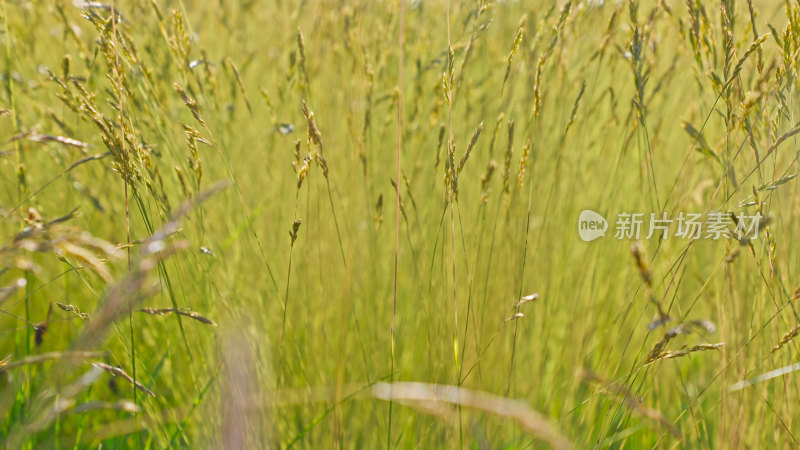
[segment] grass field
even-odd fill
[[[800,189],[798,185],[800,2],[795,0],[461,1],[132,1],[2,0],[0,121],[0,441],[5,448],[790,448],[800,446],[800,348],[794,339],[800,332]],[[705,228],[698,234],[687,233],[683,219],[693,213]],[[642,219],[641,234],[624,225]]]

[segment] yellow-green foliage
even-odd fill
[[[310,448],[596,447],[781,448],[800,446],[800,386],[796,370],[800,273],[798,161],[800,6],[796,1],[625,0],[405,1],[400,48],[400,2],[346,1],[129,1],[0,0],[0,397],[0,443],[9,448],[264,448],[296,446]],[[635,242],[614,238],[613,220],[619,212],[714,213],[764,215],[758,238],[689,239],[652,237]],[[603,239],[584,243],[577,235],[578,214],[589,208],[613,222]]]

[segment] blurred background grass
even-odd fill
[[[108,352],[104,361],[122,368],[157,395],[136,397],[140,414],[108,410],[58,414],[44,429],[33,430],[36,400],[86,370],[78,365],[57,379],[46,363],[5,371],[2,436],[27,448],[82,445],[162,447],[272,446],[337,447],[522,447],[543,445],[507,419],[464,409],[448,421],[407,405],[390,404],[355,389],[380,381],[418,381],[461,386],[525,401],[579,447],[714,446],[796,446],[796,374],[729,394],[731,384],[794,362],[795,345],[769,352],[799,320],[789,299],[798,283],[797,188],[792,181],[758,195],[773,221],[750,248],[734,240],[649,239],[646,243],[653,293],[674,320],[650,331],[656,313],[630,255],[631,243],[612,235],[587,244],[575,232],[580,211],[591,208],[612,220],[619,212],[703,212],[715,210],[753,213],[752,190],[794,174],[798,155],[794,136],[768,154],[771,145],[796,124],[796,51],[800,46],[798,3],[754,2],[753,23],[747,2],[573,2],[412,2],[405,4],[402,97],[398,96],[398,4],[365,2],[115,2],[121,16],[115,42],[109,9],[90,3],[4,1],[3,137],[0,190],[2,243],[11,241],[33,209],[49,220],[79,208],[70,224],[113,243],[126,243],[125,183],[112,166],[114,155],[67,170],[76,160],[108,151],[90,115],[59,99],[71,77],[95,97],[99,112],[119,127],[115,108],[122,100],[128,138],[146,158],[135,163],[143,175],[130,184],[130,240],[144,239],[165,223],[179,204],[221,179],[232,185],[190,213],[178,235],[192,247],[168,259],[150,276],[159,289],[140,306],[186,308],[219,323],[216,329],[183,316],[126,315],[96,347]],[[52,303],[73,304],[91,316],[103,303],[109,286],[73,259],[22,253],[41,268],[24,271],[7,262],[0,276],[3,285],[27,277],[28,285],[2,304],[0,350],[14,359],[69,349],[87,322],[55,307],[40,346],[33,340]],[[675,324],[700,319],[714,322],[716,331],[676,336],[669,348],[724,342],[724,348],[643,366],[652,347]],[[400,218],[396,334],[392,376],[392,349],[397,102],[403,106],[401,194],[405,215]],[[578,375],[583,368],[621,384],[679,429],[681,441],[605,387],[591,384]],[[323,138],[327,178],[317,156],[300,188],[293,165],[297,139],[301,156],[315,156],[301,102],[306,101]],[[481,121],[485,127],[459,177],[457,202],[449,202],[446,183],[448,135],[453,134],[456,164]],[[130,383],[106,376],[76,397],[76,403],[134,397]],[[448,18],[453,61],[452,114],[443,95],[448,75]],[[36,142],[35,133],[74,138],[90,145],[85,150],[54,141]],[[192,156],[182,121],[213,145],[197,142],[198,158]],[[177,83],[195,101],[206,126],[198,122],[172,84]],[[115,280],[126,276],[124,257],[108,263]],[[484,191],[480,179],[493,159],[498,166]],[[130,43],[134,46],[103,55],[104,43]],[[687,131],[684,122],[701,131],[708,151]],[[529,141],[529,156],[519,185],[520,156]],[[521,296],[536,292],[539,300],[514,309]],[[296,219],[303,220],[293,247],[288,233]],[[767,38],[743,60],[755,36]],[[509,147],[508,191],[502,189]],[[523,33],[518,49],[509,57],[519,29]]]

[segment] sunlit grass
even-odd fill
[[[405,3],[401,46],[398,2],[241,2],[157,1],[104,3],[3,1],[0,180],[0,439],[9,448],[72,448],[459,447],[782,447],[798,445],[797,383],[798,272],[797,99],[800,5],[793,2],[434,1]],[[760,213],[765,219],[756,239],[692,239],[646,235],[650,213],[676,218],[682,213],[732,212],[738,218]],[[578,237],[578,216],[588,208],[609,220],[606,236],[588,243]],[[645,225],[638,241],[615,238],[615,219],[622,213],[644,213]]]

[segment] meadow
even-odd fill
[[[755,0],[286,1],[115,0],[0,0],[0,443],[6,448],[791,448],[800,446],[800,348],[795,338],[800,334],[800,189],[798,185],[800,2]],[[588,210],[604,234],[582,239],[583,212]],[[685,214],[695,214],[706,228],[694,235],[681,228]],[[641,234],[620,224],[628,214],[642,214]],[[653,220],[666,217],[669,224],[653,230]]]

